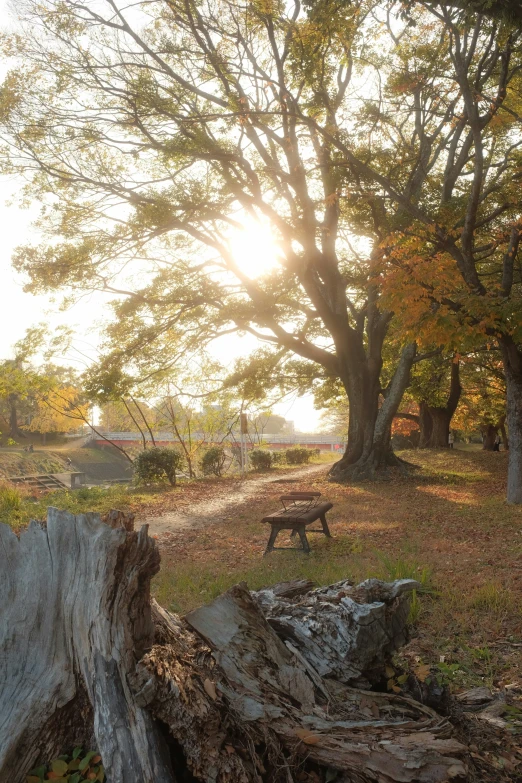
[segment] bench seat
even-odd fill
[[[321,533],[331,538],[331,536],[326,519],[326,514],[334,505],[329,502],[316,502],[317,496],[314,492],[314,498],[310,497],[308,502],[304,499],[293,496],[282,496],[281,501],[291,500],[293,504],[263,518],[261,522],[271,524],[271,532],[264,555],[276,549],[285,549],[290,547],[274,547],[275,542],[280,531],[287,529],[292,530],[291,537],[299,535],[303,550],[308,554],[310,552],[310,548],[306,533],[311,532]],[[307,529],[307,526],[318,520],[322,521],[322,529]],[[304,495],[309,493],[301,493]]]

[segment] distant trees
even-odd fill
[[[42,345],[36,338],[36,331],[43,340],[41,329],[30,329],[24,339],[14,345],[14,358],[0,362],[0,435],[14,439],[26,439],[29,432],[38,433],[44,436],[49,433],[65,433],[72,432],[87,421],[88,405],[79,387],[79,381],[74,372],[68,367],[61,367],[48,363],[37,364],[34,359],[34,355]]]

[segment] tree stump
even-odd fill
[[[251,594],[245,585],[237,585],[211,603],[180,619],[149,600],[150,579],[159,567],[159,550],[144,526],[138,534],[124,515],[73,515],[50,508],[47,525],[34,523],[18,539],[6,525],[0,525],[0,781],[22,783],[29,768],[93,737],[111,783],[169,783],[198,780],[207,783],[291,783],[314,770],[338,783],[441,783],[465,779],[464,747],[451,738],[451,724],[428,708],[403,697],[349,687],[346,682],[366,683],[376,676],[391,648],[403,638],[409,584],[368,582],[358,587],[345,583],[313,591],[309,583],[295,583]],[[325,663],[320,663],[320,634],[325,637]]]

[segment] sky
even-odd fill
[[[99,327],[103,321],[110,297],[102,294],[88,295],[65,312],[60,310],[60,292],[53,296],[33,295],[23,291],[24,279],[16,273],[11,264],[12,253],[17,246],[36,241],[37,235],[31,225],[38,213],[37,205],[26,210],[19,206],[17,196],[23,184],[16,176],[0,176],[0,359],[13,357],[13,344],[23,337],[28,328],[44,321],[49,323],[53,329],[65,325],[75,330],[74,348],[66,358],[81,371],[86,365],[86,356],[95,357],[99,336]],[[244,236],[239,236],[236,243],[236,257],[239,263],[251,272],[261,272],[275,262],[273,255],[275,251],[269,236],[253,226],[248,226]],[[314,409],[312,394],[300,398],[294,397],[276,405],[273,410],[294,423],[297,430],[304,432],[315,432],[320,426],[320,412]],[[216,347],[216,357],[223,363],[231,365],[235,358],[250,351],[255,345],[254,338],[228,337],[227,341]],[[8,23],[7,0],[0,0],[0,28]],[[3,74],[0,64],[0,79]]]

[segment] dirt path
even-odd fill
[[[162,515],[149,516],[140,521],[149,524],[149,534],[154,535],[160,535],[188,529],[200,529],[214,523],[222,521],[233,511],[250,500],[254,500],[260,488],[268,484],[280,485],[282,493],[286,483],[290,483],[325,470],[330,466],[324,464],[320,464],[289,471],[277,478],[272,474],[251,479],[237,481],[233,486],[228,485],[225,490],[219,492],[209,500],[194,504],[188,512],[182,511],[170,511]]]

